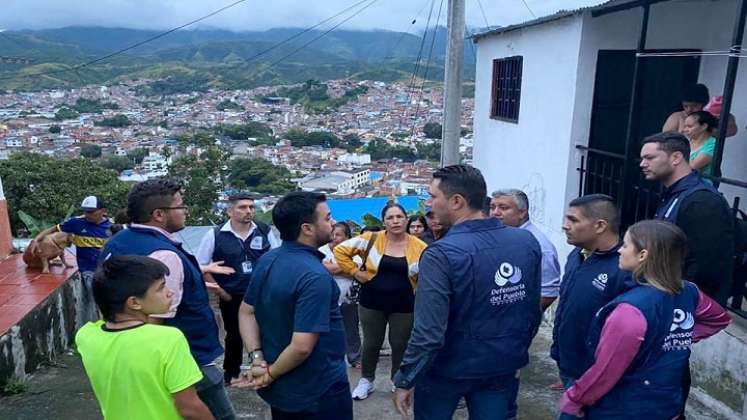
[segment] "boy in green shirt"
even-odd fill
[[[164,277],[168,274],[168,268],[160,262],[149,257],[135,256],[114,256],[105,261],[95,274],[93,285],[94,297],[105,321],[89,322],[78,331],[75,341],[105,420],[128,419],[214,419],[209,410],[198,397],[194,385],[202,379],[202,374],[191,354],[186,339],[180,330],[167,326],[148,324],[148,315],[168,312],[173,294],[165,285]]]

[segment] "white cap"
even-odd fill
[[[92,211],[100,209],[105,208],[104,204],[98,197],[94,196],[86,196],[83,200],[80,206],[82,210],[87,211]]]

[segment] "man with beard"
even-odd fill
[[[239,331],[238,320],[239,307],[249,284],[251,273],[259,258],[272,248],[277,248],[280,244],[271,231],[269,226],[254,219],[256,211],[253,197],[247,194],[238,194],[229,197],[229,206],[227,210],[229,221],[212,229],[203,238],[196,257],[201,266],[207,266],[212,263],[223,264],[227,270],[223,273],[206,273],[205,277],[208,282],[217,283],[224,292],[219,293],[219,304],[226,334],[225,339],[224,380],[227,384],[239,376],[243,353],[243,345]]]
[[[283,243],[279,248],[269,251],[254,268],[251,281],[239,313],[240,332],[246,348],[252,350],[252,370],[235,385],[252,387],[270,405],[273,420],[290,419],[319,420],[352,420],[352,401],[345,365],[345,336],[341,313],[338,305],[339,291],[334,279],[322,263],[324,256],[317,248],[331,241],[334,223],[324,194],[305,192],[292,192],[280,199],[273,209],[273,222],[279,229]]]
[[[218,336],[218,329],[214,314],[209,304],[208,293],[200,267],[194,256],[184,250],[181,243],[174,235],[185,227],[187,208],[184,204],[179,183],[164,179],[153,179],[136,184],[128,194],[127,212],[132,224],[108,241],[101,253],[102,260],[119,255],[133,255],[148,256],[164,263],[170,272],[166,277],[166,285],[173,293],[171,305],[168,312],[160,315],[150,315],[150,322],[173,326],[181,330],[187,339],[192,355],[202,371],[203,377],[196,385],[198,396],[209,408],[215,419],[234,419],[235,415],[224,386],[222,373],[215,365],[215,361],[223,352]]]

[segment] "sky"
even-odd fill
[[[236,0],[25,0],[2,0],[2,12],[0,16],[0,29],[10,30],[56,28],[68,26],[98,26],[143,29],[169,29],[191,21],[232,3]],[[359,1],[356,0],[247,0],[242,3],[190,27],[244,31],[264,30],[275,27],[308,27],[336,14]],[[602,0],[466,0],[466,24],[471,27],[502,26],[526,21],[564,9],[572,9],[602,3]],[[360,30],[377,29],[415,32],[425,27],[431,1],[435,1],[432,21],[436,21],[439,5],[443,1],[443,9],[440,22],[445,25],[448,0],[369,0],[374,3],[340,27]],[[368,3],[364,2],[333,22],[340,22]],[[418,16],[415,26],[410,22]]]

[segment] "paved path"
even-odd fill
[[[31,378],[26,392],[19,395],[0,398],[0,419],[28,420],[47,419],[73,419],[77,420],[100,419],[99,409],[78,356],[71,353],[63,356],[57,365],[44,367]],[[561,394],[548,388],[556,379],[556,367],[547,356],[550,340],[550,328],[543,324],[532,348],[530,363],[522,372],[519,402],[519,420],[540,420],[553,419],[557,417],[556,404]],[[377,390],[367,400],[354,402],[355,418],[360,420],[387,419],[399,419],[393,408],[388,375],[390,358],[383,357],[377,369]],[[231,389],[229,393],[240,419],[269,419],[269,409],[252,391]],[[713,420],[719,417],[694,401],[690,401],[688,420]],[[356,385],[361,370],[350,369],[349,374],[351,385]],[[468,419],[467,412],[463,409],[456,412],[455,419]]]

